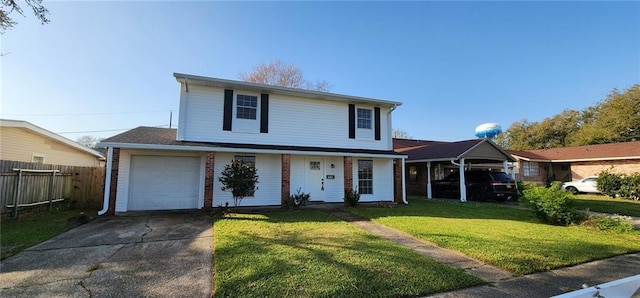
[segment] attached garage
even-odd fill
[[[197,209],[199,204],[201,163],[201,156],[166,156],[132,155],[130,161],[129,197],[127,207],[128,211],[146,210]]]

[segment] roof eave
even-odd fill
[[[221,88],[241,89],[263,93],[279,94],[283,95],[304,97],[307,98],[367,104],[372,104],[390,107],[402,106],[401,102],[345,95],[319,91],[290,88],[278,86],[246,82],[200,76],[178,73],[173,73],[174,76],[178,82],[183,83],[187,80],[191,84],[210,86]]]

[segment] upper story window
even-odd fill
[[[357,128],[360,129],[371,129],[372,127],[372,109],[358,108],[357,111]]]
[[[257,120],[257,96],[239,94],[237,95],[236,114],[237,119],[242,119]]]
[[[539,176],[540,173],[539,168],[540,168],[537,162],[532,162],[524,161],[523,164],[523,175],[526,177],[532,177]]]

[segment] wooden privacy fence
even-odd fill
[[[53,203],[65,201],[73,207],[81,209],[99,209],[102,205],[105,169],[101,167],[82,167],[33,163],[2,160],[0,164],[0,211],[3,218],[10,216],[15,217],[20,213],[40,207],[49,207]]]

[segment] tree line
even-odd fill
[[[635,84],[623,91],[614,88],[604,100],[581,111],[567,109],[558,114],[538,122],[531,122],[526,119],[513,123],[506,131],[498,136],[495,141],[504,148],[512,150],[525,150],[598,144],[622,142],[640,141],[640,84]]]

